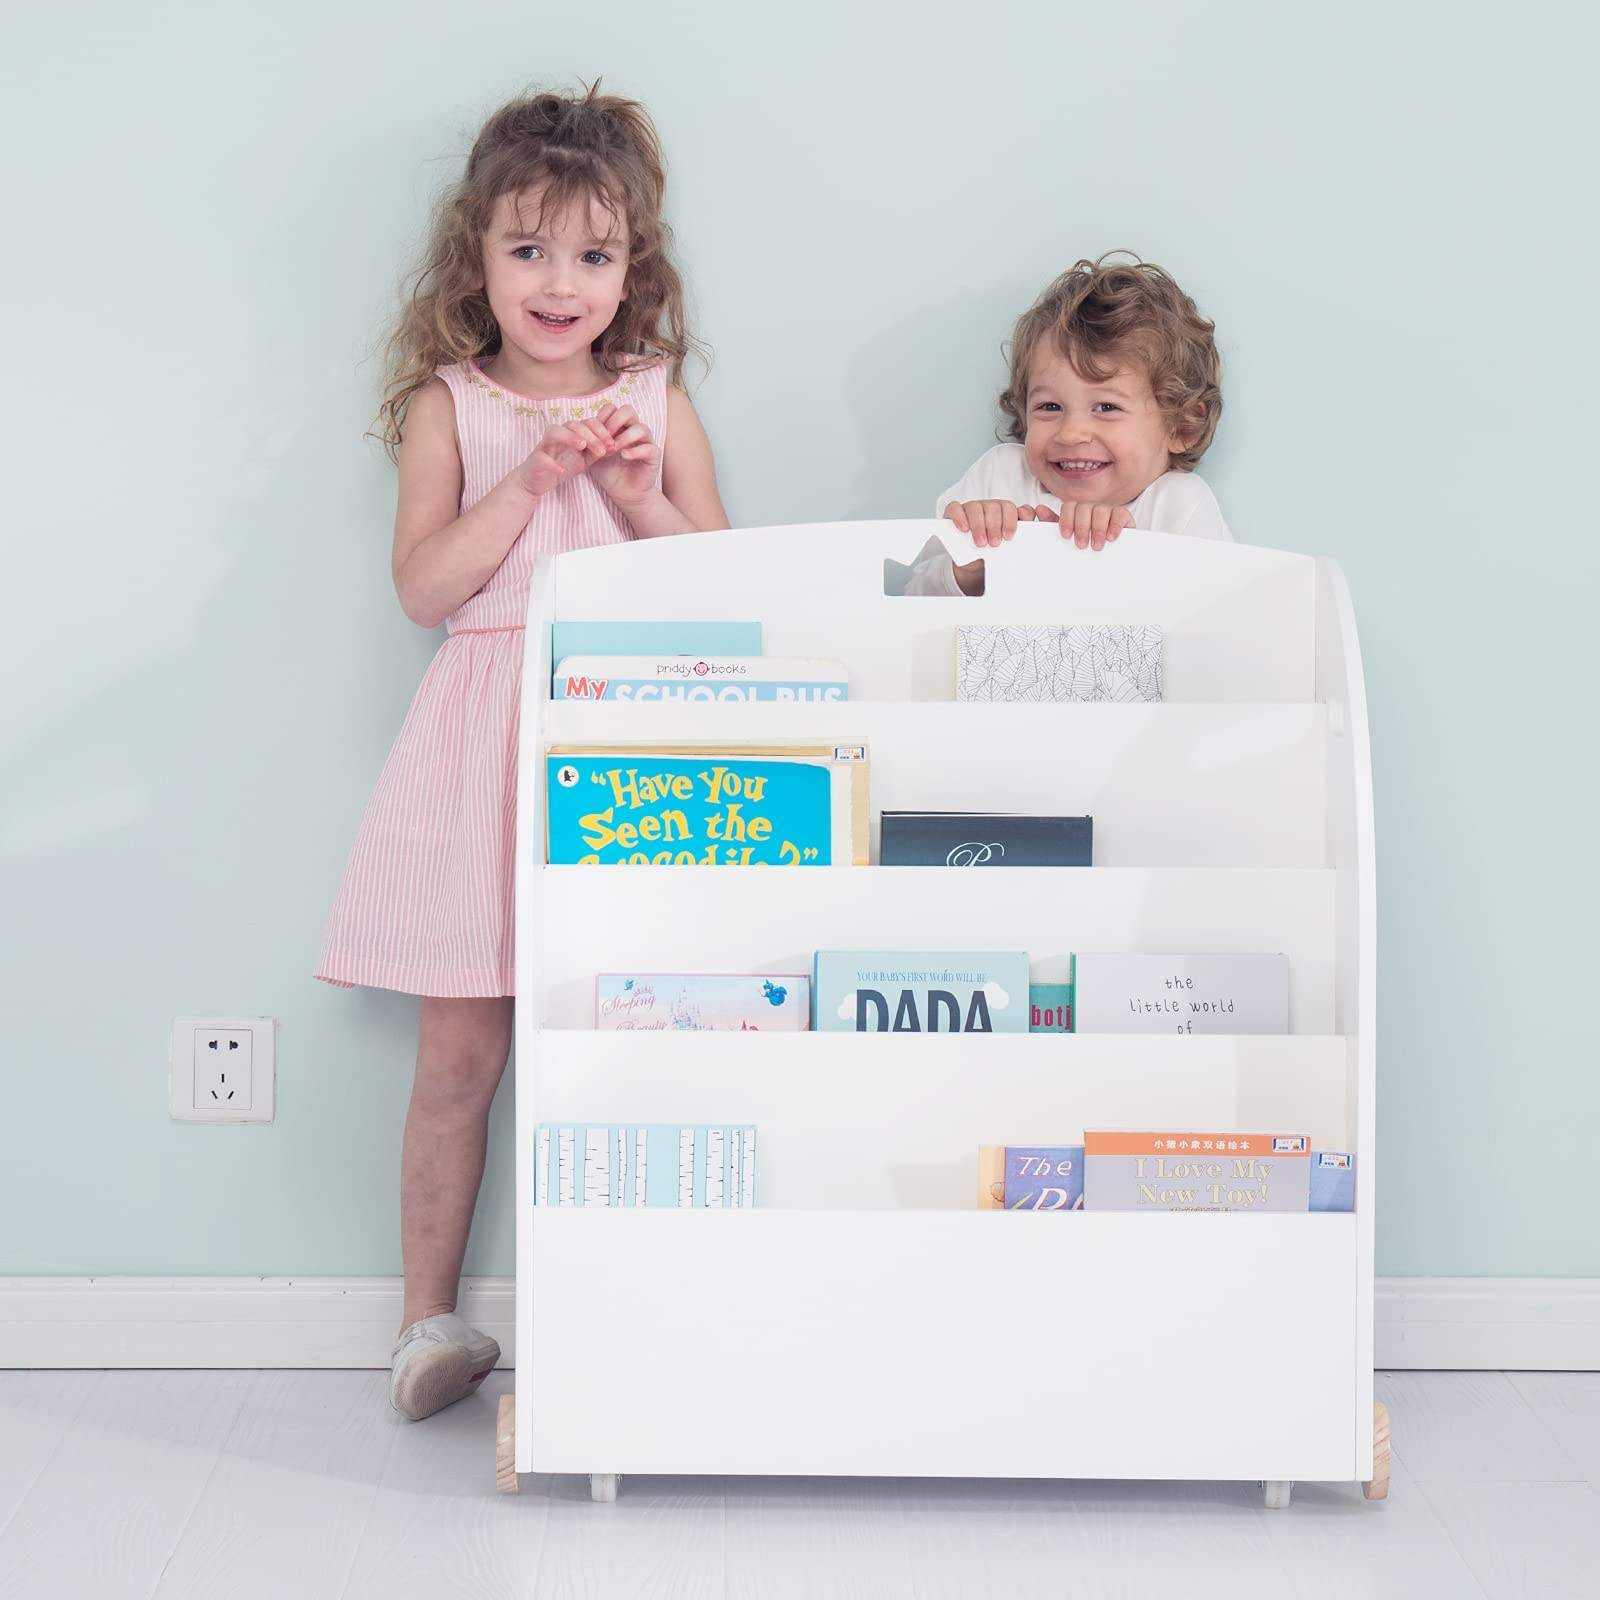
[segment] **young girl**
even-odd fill
[[[414,288],[391,338],[380,433],[400,468],[392,573],[403,610],[422,627],[445,623],[449,634],[428,670],[368,804],[327,929],[317,977],[334,984],[384,987],[422,996],[416,1071],[405,1129],[400,1183],[405,1303],[392,1365],[391,1403],[415,1420],[471,1393],[499,1359],[498,1345],[455,1313],[460,1272],[484,1164],[488,1111],[507,1059],[512,1030],[515,781],[523,626],[534,559],[559,551],[727,526],[706,434],[679,383],[691,339],[663,212],[664,168],[656,133],[641,105],[595,91],[574,98],[545,93],[505,105],[480,131],[461,182],[442,201]]]
[[[1213,326],[1163,268],[1115,252],[1096,261],[1080,261],[1054,281],[1016,324],[1011,343],[1009,383],[999,398],[1013,442],[991,448],[937,501],[935,515],[950,519],[980,546],[995,546],[1014,536],[1018,521],[1056,521],[1062,537],[1099,551],[1126,526],[1231,541],[1214,494],[1193,471],[1214,437],[1221,410],[1220,367]]]

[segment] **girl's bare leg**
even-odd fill
[[[422,998],[416,1071],[404,1134],[401,1183],[401,1232],[405,1292],[401,1332],[420,1318],[454,1310],[468,1236],[484,1168],[489,1109],[507,1061],[512,1037],[512,998]]]

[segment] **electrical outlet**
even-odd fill
[[[271,1122],[274,1112],[275,1021],[270,1018],[220,1019],[178,1018],[173,1023],[169,1078],[169,1106],[173,1119],[220,1122]]]
[[[195,1030],[193,1041],[193,1101],[195,1110],[210,1111],[228,1109],[247,1111],[251,1108],[253,1041],[253,1031],[203,1027]]]

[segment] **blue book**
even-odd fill
[[[535,1207],[591,1207],[743,1208],[754,1205],[756,1129],[752,1126],[645,1124],[539,1124],[535,1136]]]
[[[1308,1209],[1312,1212],[1350,1212],[1354,1210],[1354,1177],[1355,1159],[1352,1152],[1312,1152]]]
[[[1092,817],[955,812],[885,810],[881,817],[880,864],[884,866],[932,865],[958,867],[1052,866],[1085,867],[1092,865]]]
[[[704,746],[546,747],[547,850],[549,863],[582,865],[835,866],[865,865],[867,852],[868,802],[866,749],[859,746]]]
[[[763,649],[762,626],[760,622],[645,620],[641,621],[559,621],[552,624],[552,664],[576,655],[688,655],[761,656]]]
[[[822,1031],[916,1033],[1026,1033],[1028,1029],[1029,958],[1021,952],[879,951],[817,951],[813,977],[814,1028]]]
[[[980,1147],[978,1205],[981,1210],[1083,1210],[1083,1145]]]

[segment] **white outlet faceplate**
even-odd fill
[[[177,1018],[173,1025],[169,1073],[169,1105],[173,1119],[209,1122],[264,1122],[273,1120],[275,1093],[275,1019],[256,1017],[227,1019]]]

